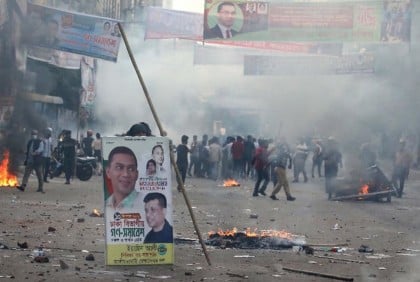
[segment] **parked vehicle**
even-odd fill
[[[83,181],[87,181],[91,178],[96,167],[96,157],[90,157],[76,156],[76,177]],[[50,175],[50,178],[59,177],[64,171],[64,166],[62,161],[62,157],[56,148],[53,153],[52,156],[49,175]]]

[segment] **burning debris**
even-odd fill
[[[337,181],[336,186],[336,192],[335,197],[331,200],[373,200],[378,201],[385,197],[389,203],[391,201],[391,197],[396,191],[394,185],[388,179],[382,171],[377,165],[369,166],[365,171],[359,172],[354,172],[350,180]]]
[[[93,209],[92,214],[91,212],[90,217],[103,217],[103,213],[99,212],[97,209]]]
[[[240,186],[240,182],[239,184],[236,180],[232,179],[228,179],[224,181],[223,186],[224,187],[238,187]]]
[[[7,187],[15,187],[19,184],[17,178],[17,176],[9,172],[9,160],[10,154],[8,150],[5,150],[3,154],[3,158],[0,164],[0,186]]]
[[[214,232],[208,232],[209,238],[206,242],[207,245],[223,248],[253,249],[284,249],[291,248],[294,246],[302,246],[306,243],[303,236],[294,235],[285,231],[268,230],[252,231],[249,227],[244,231],[238,231],[235,227],[234,229],[225,231],[221,230]]]

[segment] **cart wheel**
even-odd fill
[[[390,203],[391,201],[392,196],[391,193],[388,193],[387,198],[387,202]]]

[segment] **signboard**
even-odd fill
[[[106,265],[141,265],[170,264],[174,263],[173,248],[173,243],[171,177],[171,172],[169,150],[169,139],[164,137],[104,137],[102,141],[104,176],[104,196],[105,206],[104,211],[106,239]]]
[[[337,57],[309,56],[244,56],[244,75],[292,75],[323,75],[346,74],[367,74],[374,73],[375,67],[375,61],[372,53],[362,53],[358,54],[350,54]]]
[[[36,5],[28,3],[27,17],[25,19],[23,34],[26,41],[29,45],[37,46],[69,52],[112,61],[117,61],[118,52],[121,39],[121,35],[118,28],[117,21],[110,19],[72,12],[59,10],[43,6]]]
[[[160,39],[177,38],[197,40],[202,40],[203,28],[203,18],[201,14],[195,13],[171,10],[155,7],[147,7],[147,15],[145,35],[145,39]]]
[[[210,42],[235,42],[239,41],[254,42],[258,41],[271,42],[353,42],[408,41],[411,22],[411,1],[392,1],[314,2],[271,2],[236,0],[227,1],[219,0],[209,0],[205,2],[203,39]]]
[[[324,55],[328,55],[341,56],[343,47],[343,44],[339,43],[293,43],[279,42],[263,44],[254,44],[254,48],[241,48],[242,43],[248,43],[246,42],[234,42],[234,46],[226,46],[223,44],[194,44],[194,64],[202,65],[243,64],[243,57],[246,55],[257,55],[279,53],[301,54]],[[258,45],[260,49],[254,49]],[[254,42],[257,43],[266,43],[264,42]]]

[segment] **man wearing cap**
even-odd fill
[[[44,150],[44,145],[42,141],[38,136],[38,130],[32,130],[31,135],[31,139],[28,141],[27,146],[25,163],[25,170],[21,185],[16,187],[21,191],[25,191],[29,177],[33,170],[35,170],[38,181],[38,187],[37,192],[44,193],[43,187],[42,164],[42,154]]]

